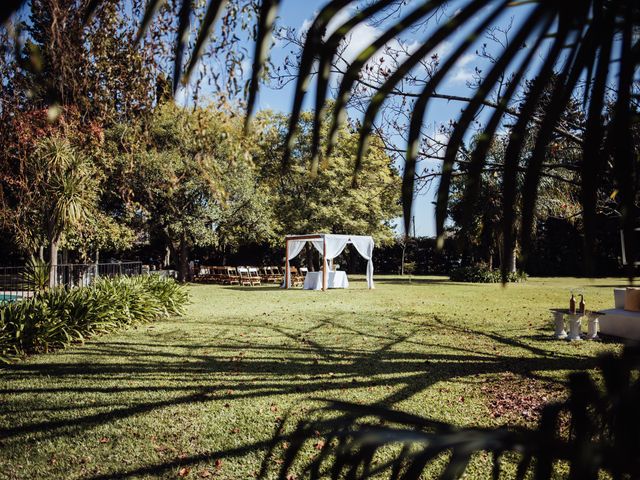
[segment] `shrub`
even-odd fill
[[[28,290],[32,290],[39,293],[45,290],[49,284],[49,271],[50,267],[48,263],[38,258],[31,256],[26,265],[24,270],[21,275],[22,287]]]
[[[72,289],[60,287],[45,291],[30,299],[0,305],[0,361],[7,361],[21,355],[64,347],[75,341],[81,341],[91,336],[142,323],[147,323],[165,316],[182,314],[188,299],[187,291],[172,279],[167,279],[156,276],[101,278],[90,286]]]
[[[489,269],[487,265],[483,264],[477,264],[472,266],[462,267],[452,270],[450,276],[450,280],[458,282],[481,283],[497,283],[502,282],[502,278],[500,270],[496,269]],[[527,275],[524,271],[508,272],[507,281],[510,282],[521,282],[527,280]]]

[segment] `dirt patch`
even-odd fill
[[[544,404],[563,400],[568,395],[565,387],[557,383],[529,378],[511,373],[505,373],[488,381],[481,389],[484,395],[492,418],[511,423],[535,424],[539,420]]]

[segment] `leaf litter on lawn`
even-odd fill
[[[530,424],[538,421],[544,405],[561,400],[566,394],[566,387],[556,382],[545,381],[508,372],[499,375],[493,379],[489,380],[481,389],[484,395],[492,418],[510,422]]]

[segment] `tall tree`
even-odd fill
[[[291,166],[283,174],[281,161],[283,144],[286,140],[286,126],[289,120],[287,116],[263,111],[256,120],[256,129],[261,132],[261,144],[264,151],[264,162],[261,166],[261,174],[274,193],[278,224],[281,234],[319,232],[372,235],[379,242],[390,241],[394,235],[392,221],[399,216],[399,174],[391,158],[387,155],[379,139],[374,138],[370,152],[362,162],[362,167],[354,178],[355,157],[358,146],[358,138],[352,127],[345,126],[340,130],[333,154],[322,161],[316,174],[310,173],[311,163],[310,147],[313,134],[313,113],[305,112],[301,117],[300,134],[292,151]],[[322,130],[321,137],[326,138],[328,131]]]
[[[42,229],[46,234],[50,249],[50,286],[56,286],[56,280],[59,245],[63,235],[82,224],[96,210],[97,186],[91,163],[71,146],[68,140],[57,137],[48,137],[39,142],[32,160],[28,165],[30,182],[33,195],[29,205],[21,205],[21,208],[28,208],[42,223]]]
[[[255,150],[249,139],[243,137],[240,115],[229,115],[213,108],[188,110],[169,103],[159,107],[145,128],[148,132],[147,143],[131,153],[134,167],[131,173],[133,199],[149,234],[161,236],[178,260],[180,281],[188,278],[189,250],[195,246],[215,246],[222,247],[252,240],[259,241],[268,239],[272,231],[270,206],[265,189],[257,184],[253,163]],[[122,162],[129,163],[124,156]]]

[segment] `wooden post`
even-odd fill
[[[326,240],[323,236],[323,262],[322,283],[322,289],[324,292],[327,288],[327,269],[326,248]]]
[[[290,284],[290,277],[289,254],[289,243],[288,239],[285,240],[286,244],[285,263],[285,289],[288,289]]]

